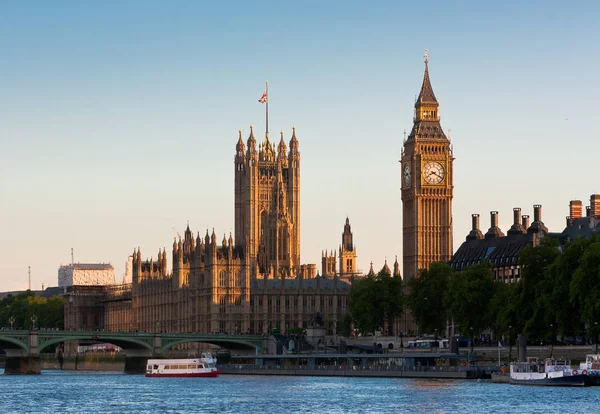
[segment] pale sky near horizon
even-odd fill
[[[532,216],[532,204],[543,204],[543,220],[551,231],[563,231],[570,199],[580,199],[588,206],[591,193],[600,193],[597,120],[600,64],[597,2],[510,1],[412,2],[255,2],[137,1],[102,3],[67,1],[4,2],[0,8],[0,291],[27,289],[27,266],[32,268],[32,288],[57,285],[57,267],[70,262],[71,247],[78,262],[112,262],[120,282],[127,256],[139,245],[144,257],[156,256],[159,248],[170,250],[176,232],[183,233],[188,219],[193,232],[215,229],[219,240],[233,229],[233,156],[240,127],[245,140],[253,123],[257,140],[264,136],[264,106],[257,102],[269,80],[269,125],[272,138],[283,128],[287,142],[296,124],[301,156],[301,262],[320,264],[321,250],[338,248],[346,215],[350,218],[361,271],[368,271],[371,260],[377,270],[401,254],[400,153],[404,130],[411,130],[414,100],[422,82],[424,49],[429,49],[431,82],[439,102],[443,129],[451,136],[455,154],[454,247],[456,251],[470,229],[470,213],[480,213],[483,231],[489,227],[489,210],[499,210],[501,228],[506,232],[512,221],[513,206]]]

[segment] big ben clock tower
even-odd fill
[[[413,127],[403,146],[401,161],[401,195],[403,207],[403,277],[407,280],[418,275],[419,269],[427,269],[431,263],[438,261],[450,261],[453,252],[452,225],[453,173],[453,157],[449,139],[445,135],[440,125],[439,106],[431,85],[428,70],[428,54],[426,50],[425,55],[425,68],[422,88],[415,104]]]

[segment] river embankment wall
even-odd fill
[[[394,371],[360,370],[318,369],[252,369],[228,367],[222,367],[219,372],[223,375],[269,375],[292,376],[317,376],[322,377],[326,376],[333,377],[365,377],[396,378],[451,379],[468,379],[477,378],[477,371],[454,371],[448,372],[440,371]]]

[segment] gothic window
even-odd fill
[[[226,286],[227,278],[226,270],[225,272],[224,270],[220,272],[219,286],[223,287]]]
[[[281,304],[280,297],[277,297],[276,300],[276,313],[280,313],[281,311]]]

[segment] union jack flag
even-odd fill
[[[265,92],[258,101],[260,103],[267,103],[268,101],[268,99],[267,92]]]

